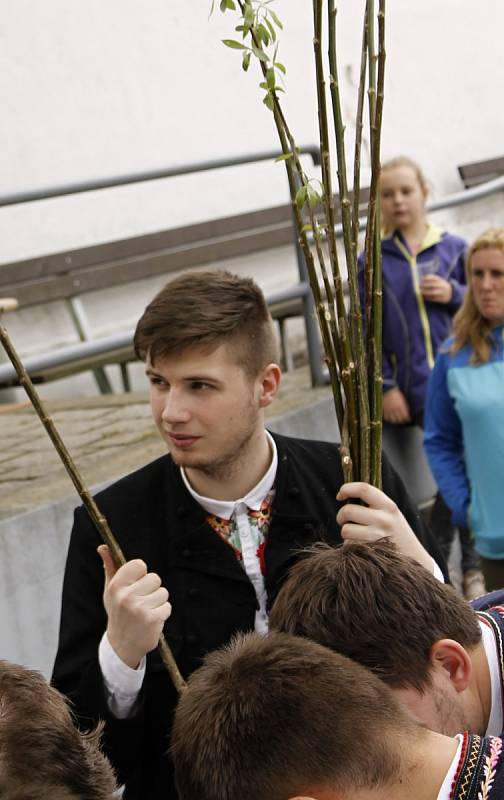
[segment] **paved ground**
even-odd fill
[[[143,465],[164,452],[166,448],[153,427],[146,393],[128,394],[47,402],[47,409],[87,485],[91,486],[114,479]],[[72,484],[46,432],[29,402],[21,404],[0,407],[0,519],[5,519],[68,495],[73,491]],[[311,389],[307,367],[284,374],[279,397],[268,411],[269,417],[279,415],[327,396],[331,391],[326,387]]]

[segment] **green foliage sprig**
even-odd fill
[[[264,92],[263,101],[272,112],[282,150],[278,160],[285,163],[300,246],[305,258],[327,363],[341,436],[341,455],[346,480],[360,479],[381,486],[381,427],[382,405],[381,344],[381,258],[378,196],[379,158],[385,63],[385,0],[378,0],[378,32],[376,36],[374,0],[366,0],[363,29],[360,74],[356,114],[353,183],[353,203],[347,184],[345,137],[338,78],[336,22],[337,8],[334,0],[312,0],[315,63],[322,180],[317,181],[306,175],[299,158],[299,152],[281,107],[279,93],[284,91],[285,66],[278,60],[278,34],[284,27],[272,7],[273,0],[220,0],[221,12],[234,11],[240,16],[235,30],[242,39],[224,39],[224,44],[229,48],[242,51],[242,68],[247,71],[253,58],[257,59],[262,75],[260,87]],[[360,163],[366,81],[368,97],[372,168],[365,243],[365,313],[363,318],[358,290],[357,263],[360,199]],[[339,192],[336,200],[340,205],[350,301],[347,312],[336,241],[335,202],[332,185],[332,152],[335,148]],[[325,58],[323,53],[324,35],[329,46]]]

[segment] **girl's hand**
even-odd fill
[[[383,398],[383,417],[385,421],[394,424],[405,424],[411,422],[411,416],[409,406],[405,396],[399,388],[393,388],[384,393]]]
[[[437,275],[427,275],[422,278],[419,284],[420,291],[423,297],[428,301],[446,304],[451,302],[453,294],[453,288],[449,281]]]

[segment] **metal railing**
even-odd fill
[[[80,343],[27,359],[25,363],[28,372],[35,373],[65,365],[74,361],[88,359],[131,346],[133,333],[129,332]],[[306,276],[304,261],[298,254],[298,260],[300,275],[300,282],[294,286],[267,296],[267,301],[270,305],[293,299],[302,299],[305,305],[304,309],[310,362],[313,377],[317,378],[317,383],[326,383],[326,376],[322,369],[322,362],[316,322],[313,313],[313,301]],[[489,182],[450,195],[440,200],[428,204],[427,210],[432,212],[473,202],[504,190],[504,175]],[[0,387],[16,385],[16,374],[11,364],[2,364],[0,368]],[[221,166],[242,163],[249,163],[250,159],[261,160],[277,155],[269,153],[250,157],[248,162],[235,159],[219,162]],[[337,235],[341,236],[343,226],[337,225]],[[365,227],[365,220],[361,220],[360,227]],[[19,200],[15,202],[29,202],[26,200]],[[303,152],[308,152],[310,148],[305,148]],[[206,165],[205,169],[213,168]]]
[[[282,153],[277,150],[253,153],[241,156],[182,165],[170,168],[151,171],[110,178],[0,196],[0,207],[7,207],[36,201],[146,182],[229,167],[274,160]],[[300,248],[293,218],[293,238],[298,266],[299,282],[293,293],[283,299],[301,299],[303,303],[303,312],[312,385],[324,384],[327,378],[322,366],[321,348],[317,324],[315,318],[313,297],[306,287],[308,283],[308,275],[304,257]],[[299,148],[300,153],[311,157],[314,165],[320,165],[320,151],[318,145],[304,145]],[[69,348],[62,348],[55,353],[36,357],[45,361],[58,353],[65,364],[71,360],[70,353],[81,346],[77,345]],[[98,386],[106,388],[108,381],[102,370],[97,373]],[[91,341],[84,344],[90,347],[89,355],[98,352],[103,354],[104,350],[95,351],[93,347],[99,343]],[[1,368],[0,366],[0,386],[2,385]]]

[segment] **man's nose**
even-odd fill
[[[178,422],[185,422],[189,420],[190,414],[187,404],[184,399],[184,394],[172,387],[168,393],[167,393],[162,413],[162,420],[171,424]]]

